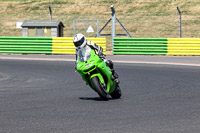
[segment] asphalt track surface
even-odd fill
[[[122,93],[122,98],[117,100],[101,101],[97,94],[86,85],[82,80],[79,74],[74,72],[74,62],[70,61],[54,61],[38,60],[0,59],[0,133],[112,133],[200,133],[200,68],[197,63],[193,62],[192,59],[197,61],[200,59],[191,57],[190,62],[179,61],[187,65],[173,64],[156,64],[151,60],[146,63],[143,62],[115,63],[115,68],[120,76]],[[162,58],[159,62],[165,62]],[[153,58],[151,57],[143,57],[146,58]],[[171,59],[166,62],[171,62]],[[193,64],[193,66],[186,64]]]

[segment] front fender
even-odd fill
[[[106,83],[105,82],[101,74],[99,73],[95,74],[93,74],[90,78],[90,82],[92,78],[96,76],[97,76],[102,84]]]

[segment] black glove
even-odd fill
[[[103,57],[105,55],[101,52],[99,52],[98,55],[99,57]]]

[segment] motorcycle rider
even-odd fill
[[[107,65],[108,66],[110,67],[112,74],[112,75],[111,79],[116,81],[119,84],[120,81],[118,79],[118,75],[115,71],[113,65],[114,65],[112,61],[110,60],[105,59],[105,57],[103,53],[103,48],[97,45],[93,42],[91,41],[87,41],[84,35],[80,33],[78,34],[76,34],[73,39],[73,42],[76,48],[76,65],[77,63],[77,54],[78,50],[86,46],[86,45],[90,47],[90,48],[95,50],[96,53]]]

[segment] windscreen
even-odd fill
[[[85,62],[86,61],[90,58],[91,54],[91,48],[90,47],[86,45],[85,47],[81,48],[78,52],[78,56],[81,62]]]

